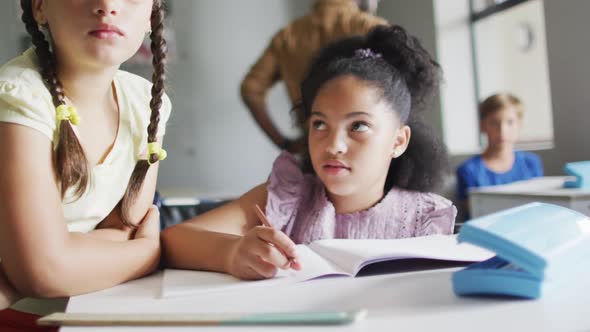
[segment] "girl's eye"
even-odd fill
[[[351,129],[356,132],[364,132],[368,130],[369,128],[369,127],[366,123],[362,122],[355,122],[354,124],[353,122]]]
[[[319,120],[316,120],[312,122],[312,125],[315,130],[323,130],[327,127],[326,126],[324,122]]]

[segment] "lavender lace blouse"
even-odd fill
[[[363,239],[367,238],[386,239],[414,237],[435,234],[452,234],[457,210],[450,201],[436,194],[411,191],[396,188],[392,188],[379,203],[364,211],[344,214],[337,214],[333,205],[327,198],[324,185],[315,175],[303,173],[294,157],[287,152],[283,152],[275,161],[267,184],[268,196],[266,206],[266,213],[274,228],[280,229],[292,238],[294,242],[306,244],[319,239],[344,238]]]

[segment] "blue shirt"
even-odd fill
[[[513,166],[509,171],[502,173],[497,173],[487,168],[480,155],[471,158],[463,163],[457,170],[457,190],[458,198],[462,200],[466,200],[468,196],[468,189],[477,187],[497,185],[511,183],[517,181],[543,176],[543,167],[540,159],[535,153],[516,151]]]

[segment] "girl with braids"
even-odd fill
[[[170,114],[171,104],[164,91],[165,42],[163,38],[163,12],[159,0],[88,1],[70,0],[21,0],[23,21],[32,38],[33,47],[0,68],[0,138],[3,160],[0,164],[0,289],[0,306],[5,307],[20,297],[57,298],[99,290],[148,274],[158,266],[160,254],[159,239],[159,212],[151,204],[154,194],[159,161],[165,159],[165,152],[161,147],[165,124]],[[147,32],[151,34],[154,72],[153,84],[135,75],[119,70],[120,65],[137,51]],[[37,305],[39,301],[26,299],[17,303],[15,308],[40,314],[61,309]],[[16,311],[0,312],[0,322],[9,321]]]
[[[296,257],[295,244],[330,238],[399,238],[452,233],[456,209],[448,200],[431,193],[442,181],[447,166],[445,148],[419,119],[418,112],[437,91],[441,70],[417,39],[398,26],[378,26],[366,36],[354,37],[338,41],[321,51],[301,85],[301,107],[307,123],[308,150],[302,167],[291,154],[284,152],[277,158],[267,182],[253,189],[237,200],[185,223],[167,229],[162,232],[164,260],[173,267],[219,271],[246,279],[271,278],[279,268],[302,268]],[[260,221],[252,208],[255,204],[264,207],[272,228],[259,226]]]

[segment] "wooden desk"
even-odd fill
[[[161,273],[99,292],[71,298],[67,312],[108,313],[130,313],[245,312],[250,313],[259,312],[345,310],[364,308],[369,310],[367,319],[354,325],[345,326],[317,327],[179,327],[161,328],[65,327],[60,330],[66,332],[131,331],[237,331],[241,332],[260,331],[320,331],[324,332],[341,331],[470,331],[582,331],[590,329],[590,316],[588,312],[590,304],[590,280],[581,280],[579,285],[569,287],[535,301],[498,298],[459,298],[452,291],[450,278],[453,269],[447,269],[355,278],[338,278],[315,280],[287,286],[273,287],[173,298],[159,299]]]
[[[564,181],[570,177],[544,177],[523,181],[516,182],[511,184],[495,186],[476,188],[469,191],[469,202],[471,217],[477,217],[513,207],[536,201],[554,204],[567,207],[590,216],[590,189],[575,189],[563,188]]]

